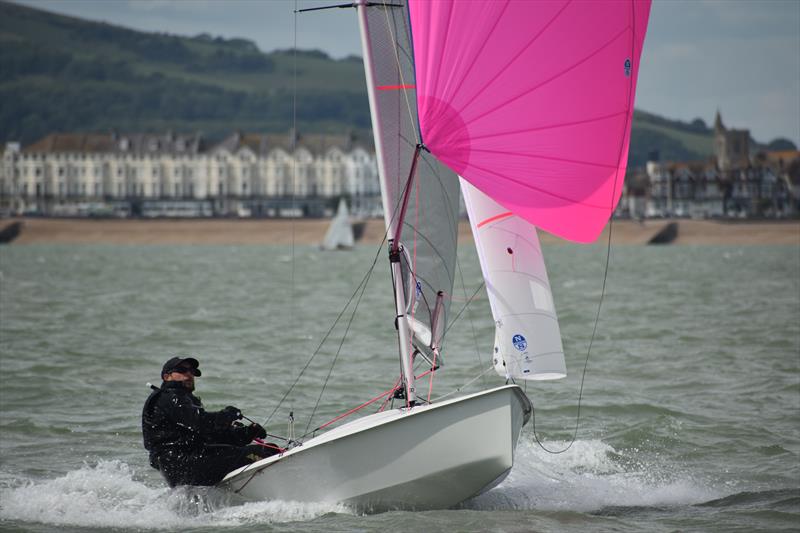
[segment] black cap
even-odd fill
[[[190,357],[184,358],[174,357],[170,359],[163,365],[161,375],[168,374],[180,368],[187,368],[191,369],[194,376],[201,376],[201,372],[199,369],[199,363],[197,359]]]

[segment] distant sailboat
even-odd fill
[[[322,249],[328,251],[334,250],[351,249],[354,245],[355,241],[353,228],[350,220],[350,216],[345,199],[341,198],[338,206],[337,213],[331,222],[321,245]]]
[[[511,381],[561,379],[566,373],[561,337],[536,227],[580,243],[596,240],[619,200],[624,179],[639,62],[650,8],[650,0],[547,1],[357,0],[364,60],[387,232],[395,309],[387,317],[387,326],[397,328],[400,375],[394,388],[358,408],[383,397],[401,400],[403,407],[383,410],[329,430],[298,443],[291,441],[288,451],[229,473],[220,486],[250,499],[340,502],[365,510],[445,508],[453,506],[500,483],[513,467],[516,444],[533,408],[522,388]],[[459,175],[470,218],[496,327],[492,363],[506,384],[441,402],[431,398],[432,380],[418,390],[417,383],[443,366],[442,351],[453,291],[458,230]]]

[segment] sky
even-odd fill
[[[700,117],[710,126],[718,109],[727,128],[748,129],[758,142],[767,142],[778,137],[788,138],[800,147],[800,0],[653,0],[637,90],[636,108],[669,118],[690,121]],[[240,37],[252,40],[264,51],[289,48],[320,49],[337,58],[361,54],[359,33],[355,12],[350,9],[335,9],[294,15],[292,9],[344,3],[349,0],[14,0],[21,4],[88,19],[107,22],[135,29],[191,36],[203,33],[229,38]]]

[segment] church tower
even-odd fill
[[[749,164],[749,143],[750,135],[749,130],[741,130],[727,129],[724,125],[721,118],[721,112],[717,110],[714,123],[714,150],[718,166],[721,171],[726,172],[730,170],[741,168],[746,168]]]

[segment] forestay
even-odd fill
[[[456,174],[422,149],[415,174],[410,184],[411,192],[401,234],[404,251],[401,255],[408,318],[415,346],[428,357],[432,357],[432,347],[438,348],[446,326],[454,278],[458,219],[459,186]],[[421,140],[419,131],[414,63],[407,7],[399,2],[385,5],[367,4],[365,31],[371,50],[374,68],[375,104],[373,120],[381,126],[374,131],[379,138],[379,169],[381,174],[383,207],[388,228],[400,215],[402,198],[407,186],[416,149]],[[435,363],[441,366],[441,358]]]

